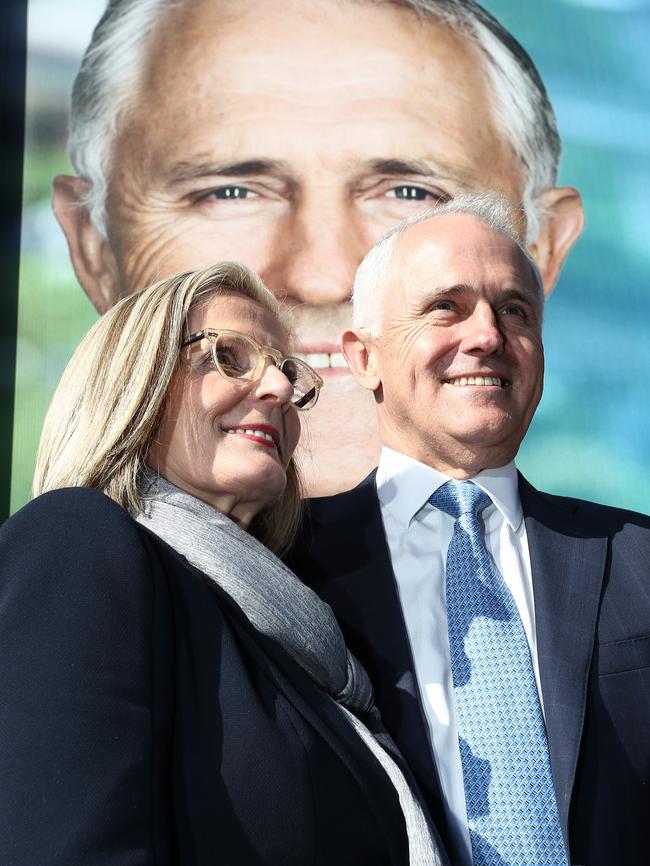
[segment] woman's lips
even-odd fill
[[[270,425],[260,424],[252,424],[250,425],[239,425],[228,428],[224,428],[224,432],[231,435],[238,435],[279,452],[279,445],[280,435],[276,428]]]

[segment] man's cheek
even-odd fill
[[[114,247],[124,284],[133,292],[159,280],[185,270],[192,270],[212,264],[221,258],[216,253],[212,244],[195,233],[190,234],[182,221],[152,219],[147,223],[141,223],[137,225],[123,226],[117,243]]]

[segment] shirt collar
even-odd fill
[[[429,497],[443,484],[450,480],[449,476],[408,456],[384,446],[378,466],[376,480],[379,501],[382,507],[387,509],[395,519],[406,528],[428,502]],[[514,531],[518,530],[524,517],[518,489],[518,475],[513,461],[502,467],[483,470],[471,479],[487,494]]]

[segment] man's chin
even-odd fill
[[[472,474],[485,468],[496,468],[510,462],[516,455],[520,442],[520,438],[513,430],[511,426],[501,426],[493,424],[459,430],[451,439],[450,455],[455,455],[452,459],[457,468],[466,470]]]

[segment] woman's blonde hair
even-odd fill
[[[142,498],[137,484],[160,423],[170,383],[179,363],[181,342],[187,335],[186,323],[190,311],[214,295],[237,295],[249,298],[271,312],[287,334],[291,332],[277,302],[257,275],[239,263],[223,262],[206,269],[179,274],[120,301],[89,330],[69,361],[48,410],[40,440],[33,486],[34,495],[64,487],[88,487],[102,491],[126,509],[137,509]],[[294,538],[300,517],[300,480],[293,456],[288,464],[286,489],[278,501],[255,517],[249,531],[276,553],[284,552]]]

